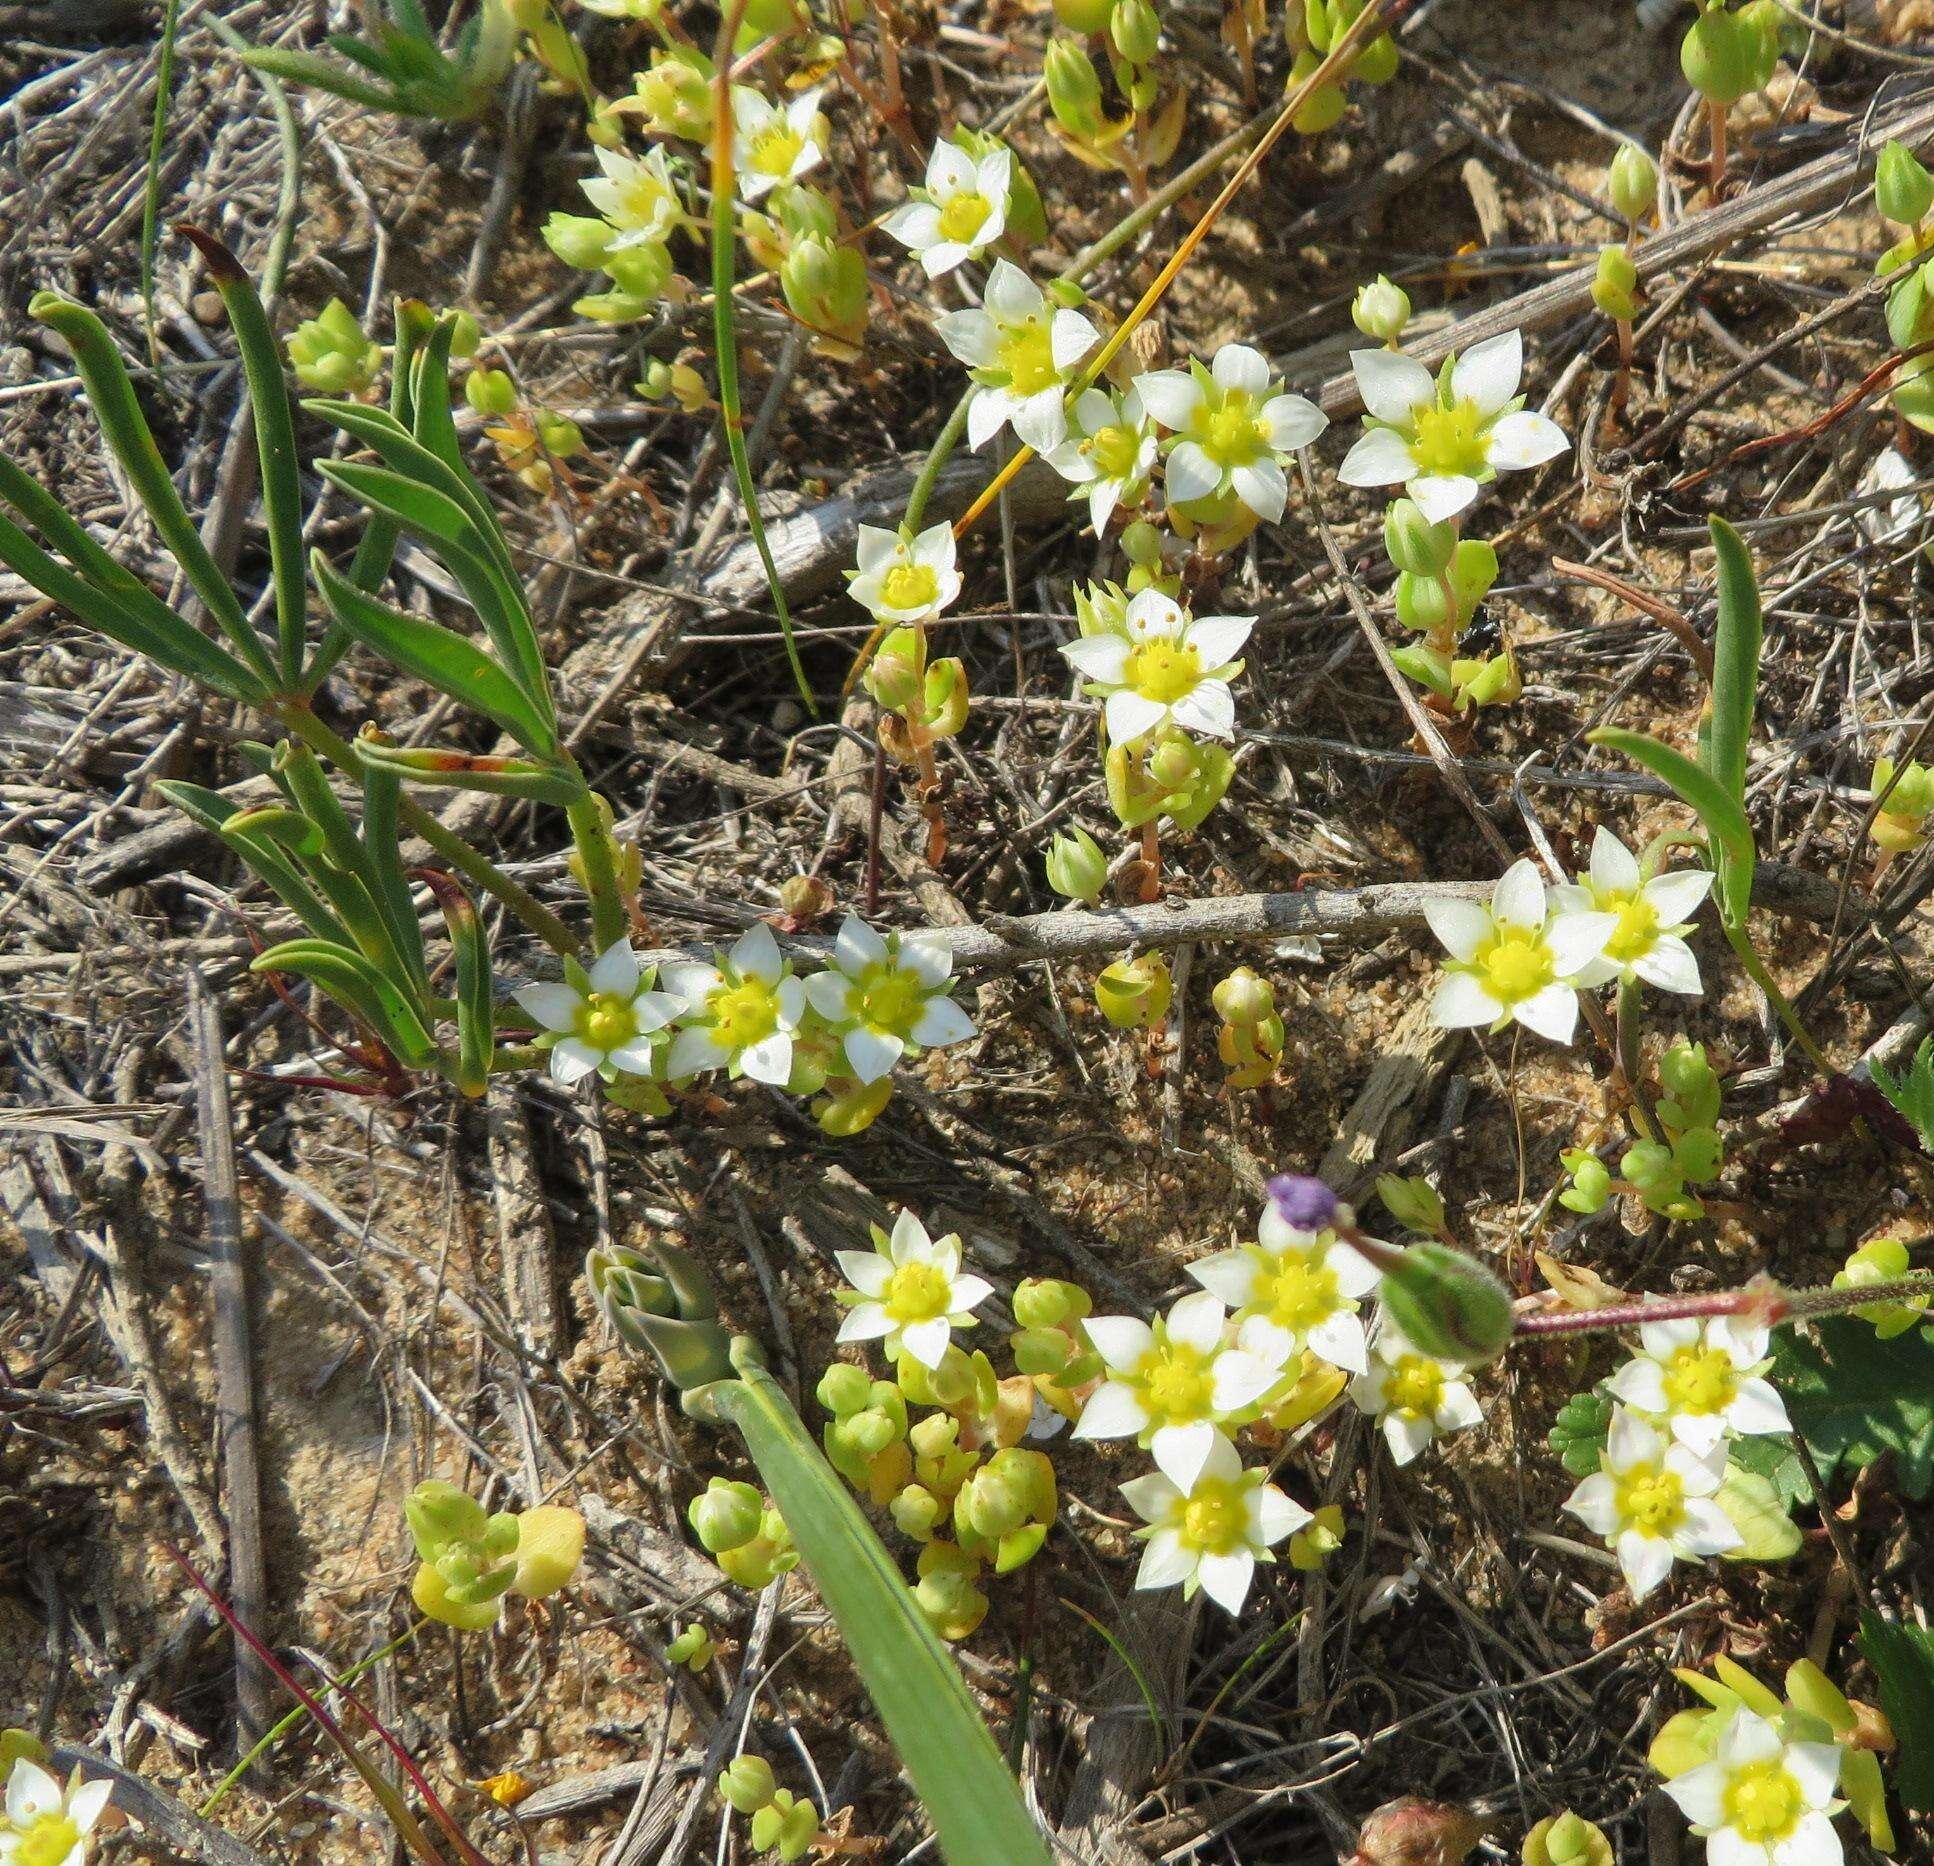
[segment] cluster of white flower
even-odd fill
[[[898,1060],[973,1037],[975,1023],[950,994],[952,957],[946,947],[926,937],[877,932],[850,914],[841,927],[824,970],[797,977],[768,924],[757,922],[711,964],[680,962],[667,965],[661,979],[621,940],[607,949],[587,972],[567,961],[565,981],[528,984],[513,996],[534,1021],[554,1079],[568,1085],[594,1073],[610,1084],[627,1075],[652,1084],[681,1084],[708,1070],[745,1077],[806,1096],[842,1079],[867,1090],[883,1083]]]
[[[1639,859],[1610,831],[1597,830],[1589,871],[1576,882],[1548,890],[1530,859],[1516,861],[1495,885],[1489,904],[1464,900],[1434,901],[1425,906],[1428,924],[1449,955],[1431,1006],[1431,1019],[1442,1026],[1500,1029],[1514,1022],[1557,1043],[1570,1043],[1576,1026],[1579,991],[1635,979],[1678,994],[1697,995],[1703,989],[1697,963],[1684,937],[1714,881],[1710,871],[1694,868],[1648,874]]]
[[[1615,1406],[1600,1469],[1579,1484],[1565,1505],[1616,1554],[1634,1599],[1644,1597],[1665,1578],[1675,1560],[1722,1555],[1741,1546],[1743,1536],[1717,1497],[1728,1477],[1728,1446],[1738,1437],[1791,1430],[1784,1403],[1764,1373],[1769,1364],[1769,1327],[1736,1315],[1705,1320],[1664,1320],[1641,1328],[1639,1349],[1608,1382]]]

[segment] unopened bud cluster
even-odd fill
[[[451,1484],[430,1479],[417,1486],[404,1503],[405,1517],[420,1563],[411,1587],[415,1604],[425,1616],[462,1630],[482,1630],[497,1624],[507,1594],[531,1600],[547,1598],[567,1585],[581,1563],[585,1532],[583,1520],[574,1510],[550,1504],[521,1512],[486,1512],[482,1504]]]
[[[1211,996],[1222,1025],[1218,1031],[1218,1050],[1231,1088],[1257,1088],[1273,1080],[1282,1060],[1285,1038],[1283,1022],[1276,1008],[1276,996],[1273,984],[1245,965],[1234,970],[1214,987]]]

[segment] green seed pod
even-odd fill
[[[1705,98],[1720,105],[1730,105],[1753,88],[1754,63],[1759,49],[1757,36],[1734,15],[1717,9],[1701,12],[1688,29],[1681,46],[1680,65],[1689,84]]]
[[[1395,344],[1404,334],[1404,325],[1410,324],[1410,294],[1380,273],[1367,284],[1360,284],[1350,305],[1350,320],[1366,336],[1374,336],[1380,344]]]
[[[404,1505],[406,1521],[420,1559],[435,1562],[450,1546],[473,1543],[484,1535],[488,1518],[481,1504],[455,1486],[441,1480],[427,1480],[414,1488]]]
[[[1243,966],[1235,969],[1213,988],[1211,995],[1216,1012],[1229,1024],[1255,1026],[1274,1014],[1276,1000],[1273,986],[1250,967]]]
[[[1607,317],[1620,322],[1630,322],[1637,315],[1638,274],[1630,255],[1623,245],[1611,244],[1603,247],[1599,253],[1592,290],[1593,303]]]
[[[1020,1328],[1010,1338],[1010,1347],[1017,1371],[1028,1376],[1058,1380],[1063,1377],[1078,1351],[1077,1345],[1067,1333],[1056,1327]]]
[[[1166,1017],[1172,999],[1172,981],[1165,959],[1153,952],[1134,959],[1116,961],[1103,970],[1096,983],[1096,1003],[1105,1018],[1118,1029],[1151,1028],[1161,1023]]]
[[[1695,1127],[1679,1134],[1673,1142],[1673,1154],[1676,1165],[1683,1179],[1694,1184],[1705,1184],[1716,1177],[1723,1161],[1723,1143],[1716,1129],[1709,1127]]]
[[[650,243],[608,251],[602,264],[621,294],[650,303],[662,296],[675,270],[668,248],[662,243]]]
[[[773,1769],[764,1758],[745,1753],[732,1760],[717,1778],[718,1793],[738,1813],[750,1815],[769,1805],[775,1796],[776,1784]]]
[[[1438,1359],[1470,1364],[1490,1361],[1502,1353],[1514,1330],[1511,1291],[1486,1267],[1468,1254],[1437,1243],[1416,1243],[1404,1249],[1396,1263],[1385,1269],[1379,1292],[1390,1320],[1419,1351]]]
[[[1091,905],[1098,900],[1107,879],[1108,859],[1098,843],[1083,829],[1076,827],[1068,831],[1055,833],[1045,858],[1046,875],[1050,886],[1063,897]]]
[[[517,405],[517,393],[514,383],[505,371],[494,369],[478,369],[470,372],[464,383],[465,400],[478,414],[488,417],[501,418],[514,413]]]
[[[1615,1866],[1615,1854],[1610,1840],[1599,1827],[1569,1810],[1538,1822],[1527,1835],[1522,1850],[1523,1866]]]
[[[1146,67],[1153,63],[1159,51],[1161,18],[1151,0],[1116,0],[1108,24],[1109,38],[1122,57],[1135,67]]]
[[[1104,132],[1099,77],[1085,48],[1075,39],[1058,36],[1048,43],[1043,67],[1050,105],[1057,122],[1072,136],[1093,140]]]
[[[1916,227],[1925,218],[1934,200],[1934,178],[1910,150],[1900,141],[1890,141],[1882,147],[1877,160],[1874,189],[1876,206],[1883,217],[1898,224]]]
[[[971,698],[968,677],[963,663],[958,657],[945,657],[932,663],[927,670],[923,694],[924,715],[931,737],[941,741],[956,735],[968,721]]]
[[[1648,154],[1635,144],[1621,144],[1609,166],[1609,194],[1615,210],[1629,223],[1636,223],[1650,213],[1656,202],[1658,176],[1656,166]]]
[[[1394,586],[1393,597],[1397,619],[1405,627],[1421,633],[1429,633],[1442,628],[1451,615],[1451,602],[1438,578],[1400,573]]]
[[[1389,82],[1399,70],[1399,52],[1394,38],[1387,32],[1375,36],[1364,46],[1349,66],[1347,75],[1350,81],[1379,85]]]
[[[584,451],[583,434],[577,423],[569,418],[551,411],[539,411],[535,417],[538,436],[546,452],[556,458],[565,459],[575,457]]]
[[[1400,497],[1392,501],[1385,514],[1384,535],[1387,554],[1398,571],[1420,578],[1435,579],[1449,568],[1458,544],[1456,530],[1448,521],[1433,524],[1412,500]]]
[[[482,333],[476,317],[460,309],[455,314],[449,353],[453,359],[465,360],[475,355],[482,341]]]
[[[926,649],[924,633],[918,629],[904,626],[895,628],[882,643],[863,675],[863,684],[874,701],[889,712],[902,713],[919,701],[924,691]]]
[[[713,1476],[706,1491],[694,1499],[687,1510],[690,1523],[702,1546],[710,1553],[721,1554],[746,1545],[759,1534],[765,1506],[759,1491],[750,1484]]]

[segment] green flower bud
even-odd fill
[[[502,418],[515,412],[518,400],[516,386],[506,371],[495,369],[477,369],[470,372],[464,381],[464,397],[469,406],[479,414],[487,417]]]
[[[871,1402],[874,1381],[865,1369],[848,1363],[835,1363],[826,1370],[816,1389],[816,1395],[821,1405],[836,1416],[842,1418],[866,1408]]]
[[[662,296],[675,270],[669,250],[663,243],[652,243],[612,250],[607,254],[603,264],[621,295],[651,303]]]
[[[1566,1149],[1561,1154],[1561,1160],[1571,1177],[1571,1183],[1559,1196],[1559,1203],[1571,1210],[1588,1215],[1603,1210],[1611,1195],[1611,1178],[1609,1170],[1594,1152],[1582,1149]]]
[[[1118,1029],[1153,1028],[1165,1020],[1172,998],[1172,982],[1167,963],[1159,954],[1152,953],[1133,959],[1116,961],[1103,970],[1096,983],[1096,1002],[1104,1017]]]
[[[1465,1253],[1438,1243],[1415,1243],[1402,1250],[1396,1263],[1385,1269],[1380,1294],[1390,1320],[1421,1352],[1434,1358],[1464,1363],[1487,1362],[1502,1353],[1514,1330],[1511,1291],[1484,1265]]]
[[[1526,1836],[1522,1851],[1523,1866],[1615,1866],[1615,1854],[1610,1840],[1598,1826],[1569,1811],[1538,1822]]]
[[[1331,82],[1323,85],[1311,94],[1291,118],[1292,126],[1298,134],[1307,137],[1318,135],[1335,125],[1347,108],[1347,97],[1342,85]],[[1285,95],[1295,92],[1322,63],[1320,51],[1312,45],[1300,51],[1293,62],[1285,86]]]
[[[1124,530],[1119,541],[1125,556],[1132,565],[1154,569],[1160,566],[1162,561],[1162,535],[1155,525],[1145,519],[1137,519]]]
[[[1116,50],[1133,66],[1145,67],[1153,63],[1158,54],[1162,21],[1151,0],[1116,0],[1108,24],[1109,36]]]
[[[962,1487],[955,1500],[955,1519],[965,1532],[978,1540],[995,1541],[1010,1536],[1030,1522],[1050,1523],[1057,1509],[1052,1462],[1041,1452],[1010,1447],[997,1452]]]
[[[916,1542],[924,1542],[930,1539],[945,1507],[931,1491],[917,1483],[906,1486],[888,1505],[889,1512],[900,1531]]]
[[[453,359],[465,360],[475,355],[482,341],[482,332],[476,318],[467,312],[459,310],[454,313],[454,324],[449,353]]]
[[[1422,1177],[1385,1174],[1378,1177],[1376,1184],[1377,1193],[1386,1210],[1397,1223],[1413,1231],[1434,1233],[1442,1229],[1447,1221],[1443,1199]]]
[[[966,724],[970,709],[971,695],[968,677],[963,663],[958,657],[944,657],[928,666],[923,693],[924,714],[930,735],[938,741],[955,736]]]
[[[1608,181],[1610,198],[1615,209],[1628,223],[1637,223],[1651,212],[1656,200],[1658,176],[1656,166],[1648,154],[1635,144],[1621,144],[1610,165]]]
[[[1255,1025],[1272,1016],[1275,1010],[1275,994],[1273,986],[1250,967],[1242,966],[1235,969],[1213,988],[1211,996],[1216,1011],[1227,1023],[1238,1025]]]
[[[765,1507],[761,1494],[751,1484],[713,1476],[706,1491],[694,1499],[687,1510],[690,1523],[702,1546],[716,1556],[748,1544],[759,1534]]]
[[[1635,266],[1625,246],[1613,244],[1600,249],[1592,289],[1593,302],[1604,315],[1616,321],[1629,322],[1637,315],[1638,276]]]
[[[776,1791],[769,1802],[752,1815],[748,1835],[754,1850],[774,1851],[781,1862],[793,1862],[803,1857],[819,1834],[819,1818],[814,1804],[783,1789]]]
[[[1883,145],[1877,160],[1874,189],[1876,206],[1884,218],[1898,224],[1917,227],[1934,203],[1934,177],[1904,144],[1896,140]]]
[[[1422,579],[1436,579],[1449,569],[1458,545],[1456,529],[1449,522],[1431,523],[1412,500],[1398,497],[1387,509],[1384,527],[1385,548],[1392,564],[1401,572]]]
[[[1058,1380],[1062,1378],[1078,1352],[1078,1344],[1062,1329],[1051,1327],[1018,1329],[1010,1338],[1010,1347],[1017,1371],[1028,1376]]]
[[[1078,826],[1053,836],[1045,858],[1046,879],[1055,892],[1069,899],[1092,905],[1098,900],[1106,881],[1108,868],[1107,856],[1092,836]]]
[[[1011,1307],[1016,1322],[1025,1328],[1058,1328],[1071,1320],[1080,1320],[1092,1312],[1092,1300],[1084,1289],[1066,1280],[1045,1278],[1027,1278],[1017,1285],[1013,1293]]]
[[[1771,80],[1781,54],[1783,33],[1786,25],[1786,13],[1779,0],[1746,0],[1736,15],[1746,45],[1749,69],[1748,91],[1763,90]]]
[[[1106,31],[1117,0],[1054,0],[1053,10],[1059,23],[1071,32],[1081,34],[1100,34]]]
[[[773,1768],[764,1758],[750,1754],[742,1754],[731,1761],[717,1778],[718,1792],[731,1808],[742,1814],[751,1815],[770,1804],[775,1794],[776,1786]]]
[[[713,67],[710,59],[693,47],[680,46],[655,50],[649,69],[633,78],[637,109],[649,127],[660,134],[701,142],[708,138],[712,121],[713,91]]]
[[[1365,335],[1391,346],[1398,344],[1411,316],[1412,306],[1407,294],[1384,275],[1379,274],[1375,280],[1358,288],[1353,300],[1351,315],[1356,327]]]
[[[1393,592],[1397,620],[1405,627],[1420,633],[1430,633],[1442,628],[1451,617],[1451,602],[1439,579],[1399,572]]]
[[[1699,12],[1682,41],[1680,59],[1683,73],[1691,87],[1714,104],[1729,105],[1753,88],[1754,65],[1759,51],[1756,34],[1735,16],[1719,9]]]
[[[1073,600],[1078,629],[1083,637],[1120,631],[1124,628],[1128,597],[1121,587],[1109,581],[1103,580],[1073,587]],[[1124,536],[1124,544],[1135,529],[1132,525]],[[1159,534],[1156,534],[1156,552],[1159,557]],[[1155,527],[1147,526],[1152,534]]]
[[[1704,1044],[1681,1040],[1670,1047],[1659,1059],[1658,1072],[1662,1086],[1679,1103],[1701,1108],[1692,1120],[1709,1122],[1717,1116],[1720,1089],[1717,1076],[1711,1067]],[[1710,1097],[1710,1111],[1704,1107]]]
[[[1645,1193],[1676,1191],[1683,1178],[1670,1148],[1658,1142],[1642,1139],[1627,1149],[1620,1162],[1620,1172],[1629,1183]]]
[[[1088,54],[1079,41],[1059,35],[1050,41],[1045,54],[1044,73],[1050,105],[1057,122],[1075,138],[1098,139],[1104,132],[1099,77]]]
[[[1723,1144],[1717,1131],[1710,1127],[1695,1127],[1677,1135],[1672,1148],[1675,1163],[1683,1179],[1694,1184],[1705,1184],[1717,1176],[1723,1160]]]
[[[695,1623],[684,1628],[667,1646],[666,1657],[670,1663],[683,1666],[695,1674],[702,1672],[715,1656],[716,1648],[708,1632],[702,1625]],[[724,1777],[721,1776],[722,1794]]]
[[[929,1369],[910,1356],[902,1355],[896,1364],[896,1374],[899,1386],[909,1402],[919,1405],[948,1407],[960,1404],[972,1392],[975,1382],[973,1365],[968,1355],[957,1345],[949,1345],[938,1368]]]
[[[466,1545],[479,1541],[484,1536],[489,1518],[480,1503],[455,1486],[441,1480],[427,1480],[414,1488],[404,1505],[405,1519],[420,1559],[433,1562],[454,1545]]]
[[[926,662],[925,635],[920,629],[901,625],[887,635],[861,678],[867,691],[877,704],[889,712],[903,713],[923,698]]]
[[[943,1566],[921,1576],[914,1589],[914,1598],[938,1637],[955,1642],[969,1637],[984,1619],[989,1605],[986,1595],[975,1585],[974,1574]],[[936,1543],[929,1545],[929,1552],[947,1546]]]
[[[577,423],[566,416],[547,410],[536,413],[535,422],[538,437],[546,452],[555,458],[566,459],[574,457],[584,451],[583,434]]]
[[[317,318],[302,322],[286,341],[286,351],[295,374],[306,385],[332,396],[354,395],[372,386],[380,368],[382,349],[365,335],[357,318],[340,298],[332,298]]]
[[[614,229],[600,218],[573,215],[561,212],[552,212],[542,228],[542,237],[553,253],[567,265],[580,270],[593,271],[602,269],[615,236]]]
[[[780,284],[788,306],[801,321],[826,338],[850,347],[857,344],[864,334],[872,305],[864,261],[857,248],[838,244],[829,235],[815,232],[799,238],[780,267]]]

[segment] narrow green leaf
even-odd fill
[[[458,1089],[473,1099],[486,1093],[494,1052],[494,985],[488,936],[469,896],[453,878],[431,869],[422,871],[443,912],[457,965]]]
[[[153,607],[122,594],[105,592],[49,556],[13,521],[0,514],[0,560],[42,594],[70,612],[88,627],[180,674],[198,680],[228,698],[258,704],[273,690],[273,668],[257,673],[158,602]]]
[[[277,619],[278,659],[286,686],[296,688],[303,674],[308,595],[305,577],[302,501],[293,417],[279,350],[260,298],[237,257],[219,239],[184,223],[175,229],[201,252],[234,330],[245,376],[252,431],[259,463],[261,492],[271,557],[271,575]]]
[[[130,480],[168,550],[239,655],[273,691],[279,682],[276,666],[248,622],[239,600],[205,547],[178,494],[136,398],[124,364],[104,324],[90,309],[43,291],[30,301],[30,315],[57,333],[68,344],[107,443]]]
[[[1717,563],[1718,605],[1710,724],[1703,763],[1727,794],[1743,807],[1749,745],[1755,711],[1763,626],[1759,595],[1750,554],[1738,533],[1720,517],[1710,519],[1710,531]]]
[[[473,528],[467,513],[456,501],[417,480],[387,468],[356,461],[330,461],[317,463],[321,476],[378,515],[412,531],[433,545],[461,543]]]
[[[715,1389],[719,1408],[740,1431],[787,1524],[930,1818],[949,1866],[1047,1866],[1049,1856],[1028,1809],[952,1659],[926,1622],[895,1563],[769,1373],[753,1365]]]
[[[286,971],[305,978],[342,1004],[379,1036],[406,1066],[419,1069],[434,1059],[437,1048],[414,1009],[392,982],[363,954],[330,941],[310,939],[284,942],[258,955],[250,969],[259,973]]]
[[[1934,1634],[1919,1626],[1893,1623],[1869,1608],[1861,1613],[1859,1644],[1875,1674],[1880,1690],[1881,1706],[1900,1744],[1893,1771],[1895,1789],[1905,1807],[1922,1814],[1934,1813]]]
[[[348,930],[304,877],[269,838],[231,835],[228,825],[249,813],[220,793],[180,780],[158,780],[156,788],[187,816],[234,848],[247,867],[277,895],[311,935],[346,945],[351,943]]]
[[[492,754],[477,754],[418,747],[392,747],[364,738],[357,742],[357,753],[366,768],[382,768],[404,782],[514,797],[565,808],[583,796],[582,779],[537,761]]]
[[[428,972],[419,922],[400,858],[400,780],[396,773],[363,761],[362,841],[366,865],[374,880],[375,901],[389,929],[391,942],[414,980],[419,997],[428,995]]]
[[[1714,862],[1718,869],[1722,912],[1733,925],[1746,925],[1757,857],[1751,828],[1741,803],[1728,793],[1714,775],[1674,749],[1648,736],[1614,728],[1599,728],[1588,735],[1590,741],[1619,752],[1653,772],[1699,815],[1713,841]]]
[[[372,110],[395,114],[409,114],[395,90],[382,88],[356,79],[332,61],[314,53],[278,48],[256,47],[243,54],[244,62],[255,70],[292,83],[310,86]]]
[[[382,970],[397,965],[387,930],[368,888],[358,876],[345,872],[330,859],[320,828],[298,810],[276,807],[237,813],[222,826],[221,835],[265,880],[270,878],[270,863],[286,855],[299,872],[302,894],[285,898],[313,933],[359,951]],[[317,898],[327,906],[320,918],[309,910],[310,901]]]
[[[365,646],[498,724],[532,751],[541,755],[551,748],[553,733],[518,683],[472,641],[426,619],[397,610],[364,593],[332,570],[318,551],[312,561],[316,582],[332,614]]]

